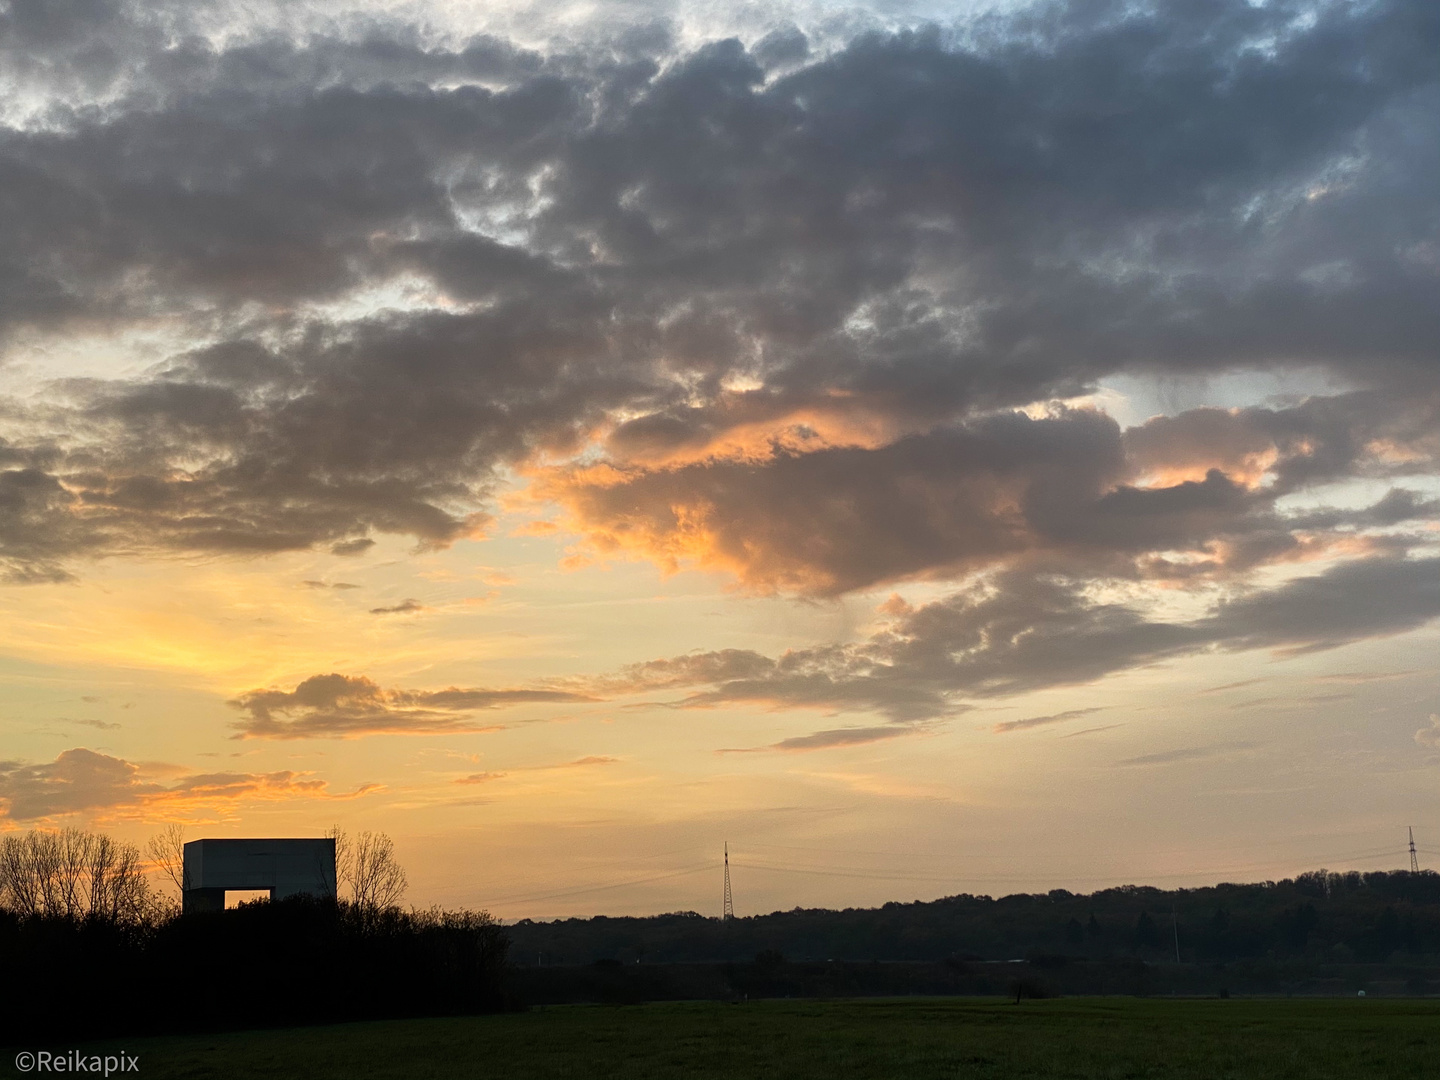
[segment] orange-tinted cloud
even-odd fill
[[[190,773],[180,768],[180,776],[161,783],[154,774],[176,769],[159,770],[79,747],[62,752],[52,763],[29,765],[18,762],[0,762],[0,802],[5,807],[3,816],[15,821],[31,821],[81,813],[103,818],[165,818],[251,802],[324,798],[352,798],[376,789],[369,784],[348,795],[330,795],[326,782],[311,775],[287,770],[268,773]]]
[[[922,412],[895,409],[882,397],[843,393],[795,395],[754,389],[747,392],[720,391],[707,405],[655,412],[623,422],[605,435],[602,443],[611,461],[632,467],[667,468],[724,461],[758,463],[781,455],[850,447],[875,449],[934,422]]]
[[[1278,410],[1201,409],[1125,431],[1097,411],[1060,409],[1035,418],[1020,412],[996,414],[871,446],[773,448],[767,454],[666,464],[609,462],[545,471],[535,477],[534,495],[560,505],[564,525],[582,538],[582,552],[650,560],[670,572],[689,567],[727,572],[746,590],[829,596],[905,578],[957,577],[969,571],[1038,562],[1102,577],[1129,577],[1181,584],[1248,572],[1259,566],[1346,554],[1353,557],[1392,552],[1408,542],[1377,531],[1440,516],[1440,505],[1398,488],[1365,510],[1279,511],[1276,500],[1309,484],[1385,472],[1391,465],[1366,457],[1364,433],[1383,429],[1418,446],[1440,414],[1440,404],[1421,398],[1397,416],[1374,397],[1354,394],[1348,399]]]

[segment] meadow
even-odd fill
[[[805,1080],[987,1078],[1210,1080],[1360,1080],[1434,1077],[1440,1044],[1440,1001],[1392,999],[1194,999],[1072,998],[1015,1002],[992,999],[915,999],[670,1003],[629,1006],[558,1006],[518,1013],[147,1038],[88,1044],[85,1053],[101,1054],[122,1048],[138,1060],[138,1076],[193,1080],[248,1078],[476,1080],[661,1080]],[[3,1061],[14,1076],[14,1047]]]

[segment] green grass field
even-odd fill
[[[1392,1000],[1158,1000],[1074,998],[1015,1004],[974,1000],[767,1001],[733,1005],[712,1003],[554,1007],[513,1015],[383,1022],[199,1036],[136,1039],[87,1047],[93,1054],[122,1047],[137,1058],[143,1078],[251,1078],[457,1080],[711,1078],[812,1078],[826,1080],[857,1078],[1193,1078],[1197,1080],[1311,1078],[1399,1080],[1440,1076],[1440,1002]],[[13,1049],[3,1064],[15,1076]]]

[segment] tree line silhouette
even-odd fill
[[[1037,956],[1174,962],[1177,942],[1182,962],[1304,958],[1339,963],[1431,958],[1440,963],[1440,874],[1429,872],[1336,873],[1320,870],[1282,881],[1170,890],[1130,885],[1081,895],[1060,889],[1041,894],[1017,894],[996,898],[964,894],[929,902],[889,903],[873,909],[796,909],[723,921],[686,911],[647,918],[575,918],[543,922],[524,920],[507,927],[518,965],[588,964],[604,960],[652,963],[722,962],[749,959],[768,949],[792,960],[900,961],[931,962],[947,959],[1005,960]]]
[[[173,829],[150,841],[148,864],[138,847],[92,832],[67,829],[14,834],[0,839],[0,1013],[0,1044],[44,1037],[81,1037],[491,1011],[509,1005],[504,977],[508,941],[496,921],[484,912],[401,909],[406,880],[388,836],[365,833],[353,840],[337,834],[339,899],[304,896],[242,904],[232,910],[182,913],[183,834]],[[147,867],[174,888],[172,893],[150,887]]]

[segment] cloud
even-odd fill
[[[807,735],[787,738],[765,749],[788,752],[821,750],[847,746],[862,745],[918,733],[922,729],[915,725],[905,726],[829,729]]]
[[[116,730],[123,726],[116,722],[108,722],[96,719],[75,719],[65,718],[61,722],[72,724],[92,727],[101,730]]]
[[[888,581],[1067,559],[1092,574],[1180,579],[1231,574],[1437,514],[1413,492],[1326,518],[1280,513],[1276,498],[1333,479],[1435,474],[1436,414],[1436,21],[1418,0],[1293,7],[1221,0],[1198,9],[1101,1],[994,14],[968,31],[826,32],[823,47],[792,27],[745,45],[667,32],[576,34],[541,51],[485,34],[439,38],[388,12],[302,34],[262,13],[220,34],[220,9],[44,8],[0,23],[0,63],[16,88],[0,121],[0,183],[13,209],[0,229],[0,358],[82,355],[91,339],[145,340],[151,366],[104,378],[40,365],[54,380],[0,402],[0,574],[11,583],[60,583],[94,557],[200,552],[253,557],[307,547],[358,556],[388,533],[434,549],[487,535],[495,492],[510,475],[529,475],[592,549],[724,570],[754,590],[831,595]],[[1316,366],[1341,390],[1281,408],[1194,411],[1126,433],[1090,414],[1021,422],[1013,411],[1086,395],[1108,376],[1159,379]]]
[[[453,783],[463,785],[475,785],[493,782],[506,776],[506,772],[492,771],[472,774],[455,779]]]
[[[1124,724],[1109,724],[1080,730],[1060,736],[1063,739],[1082,737],[1114,729],[1125,726]]]
[[[1412,677],[1423,673],[1414,669],[1408,670],[1381,672],[1346,672],[1326,674],[1313,676],[1314,681],[1323,682],[1337,682],[1347,684],[1360,684],[1383,681],[1390,681]]]
[[[471,774],[454,779],[453,783],[466,786],[490,783],[507,777],[515,773],[542,772],[609,765],[617,763],[620,759],[609,756],[588,756],[557,764],[522,767],[505,771],[491,771]]]
[[[1065,722],[1095,713],[1099,711],[1104,711],[1104,707],[1090,707],[1066,711],[1055,714],[1032,717],[997,723],[991,731],[996,734]]]
[[[384,606],[370,609],[369,613],[373,615],[400,614],[409,614],[427,610],[425,606],[410,597],[393,606]]]
[[[897,726],[952,715],[979,700],[1092,682],[1112,674],[1199,652],[1265,649],[1288,657],[1410,631],[1440,616],[1440,559],[1379,558],[1339,564],[1320,574],[1296,577],[1271,589],[1250,591],[1215,603],[1207,613],[1187,621],[1156,620],[1140,607],[1094,597],[1087,582],[1050,575],[1005,574],[919,607],[887,602],[888,621],[863,641],[793,649],[774,658],[747,651],[696,653],[635,665],[595,684],[598,693],[646,693],[661,689],[690,691],[669,704],[684,709],[758,704],[767,708],[879,712]],[[1074,713],[1009,722],[1016,727],[1055,722]]]
[[[347,738],[378,734],[416,734],[473,733],[497,730],[494,725],[478,725],[468,716],[473,712],[523,704],[594,701],[593,697],[580,692],[544,689],[503,689],[451,688],[435,691],[387,690],[366,677],[331,674],[310,676],[290,691],[271,689],[250,691],[229,702],[246,716],[235,724],[241,738],[295,739],[300,738]]]
[[[1296,696],[1291,695],[1273,696],[1234,703],[1228,706],[1231,710],[1238,710],[1264,706],[1284,708],[1301,708],[1306,706],[1331,701],[1352,700],[1355,694],[1348,692],[1337,693]]]
[[[1117,762],[1118,766],[1131,767],[1167,764],[1209,759],[1253,748],[1256,744],[1249,742],[1231,742],[1198,747],[1184,748],[1138,756]]]
[[[1440,558],[1372,559],[1343,563],[1322,574],[1297,578],[1274,590],[1252,592],[1220,603],[1213,614],[1196,628],[1228,649],[1269,648],[1287,655],[1326,650],[1353,641],[1396,634],[1416,629],[1440,615]]]
[[[1440,748],[1440,714],[1431,713],[1429,717],[1428,726],[1416,731],[1414,737],[1416,744],[1434,749]]]
[[[1304,486],[1360,474],[1384,475],[1391,466],[1361,447],[1411,447],[1406,469],[1440,465],[1432,432],[1440,425],[1440,396],[1396,412],[1369,395],[1354,395],[1321,411],[1311,403],[1287,410],[1200,410],[1123,431],[1113,419],[1089,410],[1054,409],[1041,419],[1009,411],[904,437],[879,447],[776,448],[766,457],[714,460],[664,467],[606,465],[556,470],[542,479],[537,490],[564,507],[564,522],[598,554],[647,558],[670,570],[691,566],[728,571],[753,591],[833,595],[904,578],[951,577],[985,567],[1042,562],[1071,566],[1098,575],[1185,582],[1242,574],[1266,563],[1311,558],[1335,546],[1364,550],[1364,532],[1440,516],[1440,505],[1396,488],[1370,508],[1281,513],[1276,501]]]
[[[236,805],[243,802],[312,798],[350,798],[375,789],[368,784],[350,795],[329,795],[326,783],[310,774],[285,771],[266,773],[191,773],[183,769],[160,770],[83,748],[64,750],[53,762],[31,766],[17,761],[0,762],[0,799],[5,817],[13,821],[35,821],[79,813],[102,817],[146,818]],[[154,778],[157,772],[179,774],[163,783]]]
[[[360,586],[352,583],[342,582],[327,582],[319,580],[304,580],[302,583],[305,587],[313,589],[325,589],[348,590],[360,588]]]
[[[1261,684],[1270,681],[1272,677],[1268,676],[1263,676],[1233,682],[1212,687],[1197,691],[1197,694],[1205,695],[1225,692]]]
[[[351,540],[335,542],[330,548],[331,553],[340,556],[352,556],[362,554],[375,545],[375,541],[367,537],[362,537]]]

